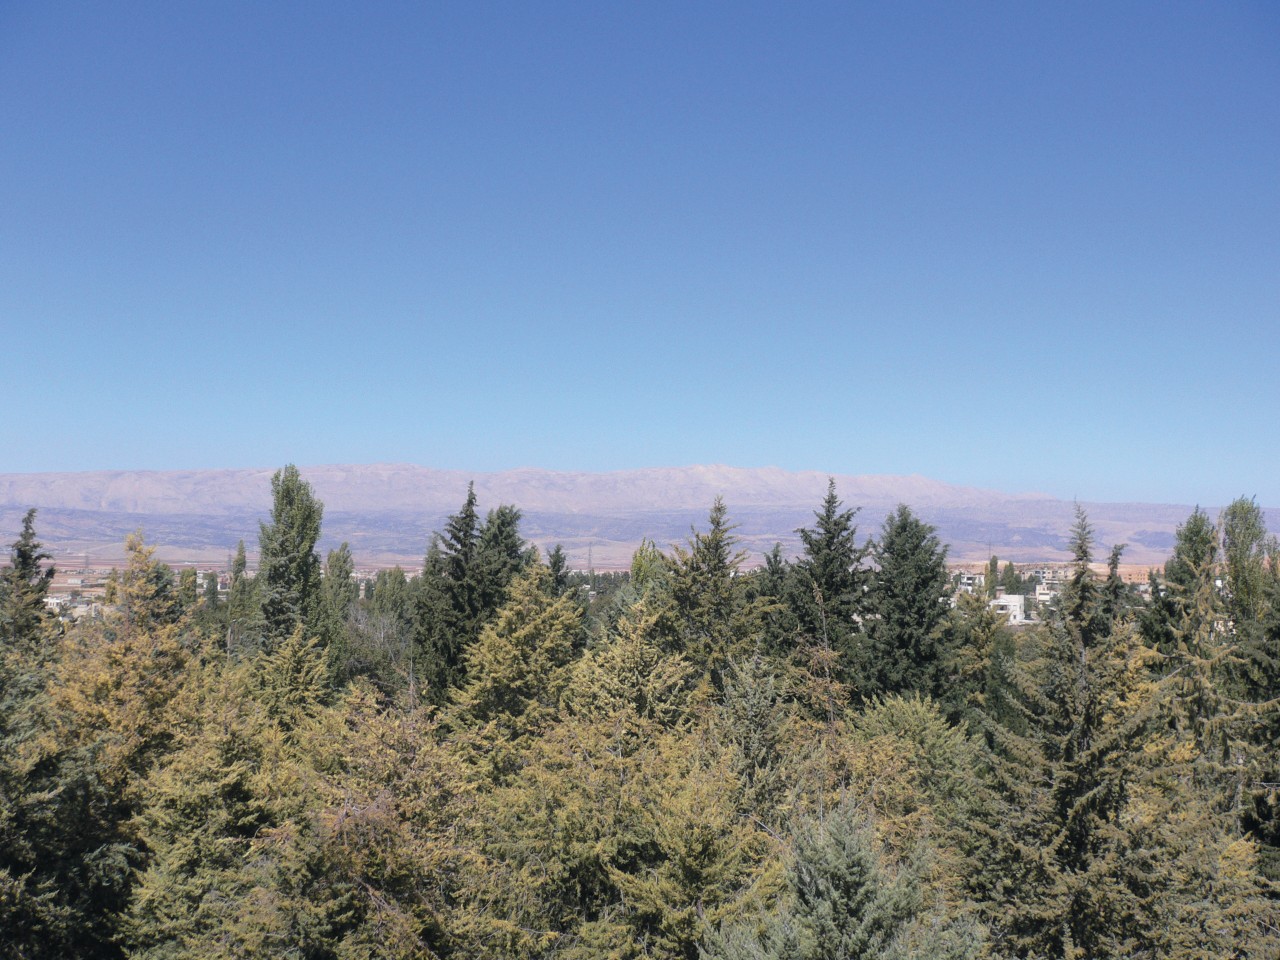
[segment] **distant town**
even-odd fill
[[[988,564],[965,562],[947,565],[953,589],[953,603],[960,594],[987,594],[991,608],[1006,616],[1010,626],[1030,624],[1040,620],[1039,613],[1059,596],[1071,574],[1072,566],[1066,563],[1017,564],[1012,562],[1001,565],[1001,578],[1008,579],[1010,570],[1017,579],[1019,589],[1013,590],[998,581],[988,590]],[[51,612],[64,619],[74,620],[102,616],[109,582],[118,567],[97,562],[84,555],[69,554],[57,558],[50,564],[56,571],[44,602]],[[217,596],[225,598],[231,587],[230,566],[174,563],[169,565],[177,577],[185,570],[193,570],[200,590],[208,591],[210,579],[216,581]],[[1150,594],[1149,569],[1139,565],[1122,565],[1117,573],[1130,589],[1145,600]],[[380,571],[393,569],[394,564],[357,568],[351,577],[364,597]],[[586,581],[582,589],[590,594],[592,578],[598,573],[618,576],[618,571],[587,568],[572,571]],[[1106,565],[1092,564],[1094,572],[1105,576]],[[252,559],[247,572],[257,573]]]

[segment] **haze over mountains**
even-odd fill
[[[527,468],[493,473],[471,473],[401,464],[311,466],[300,469],[325,505],[322,549],[348,540],[358,565],[419,565],[431,535],[465,500],[467,482],[474,481],[481,511],[509,502],[523,510],[523,535],[543,547],[562,543],[574,567],[623,568],[643,536],[663,547],[686,540],[692,526],[702,527],[714,497],[723,496],[743,545],[753,561],[779,541],[789,555],[799,550],[796,528],[809,525],[826,491],[828,473],[714,465],[588,473]],[[140,527],[166,560],[223,563],[242,537],[253,554],[259,523],[269,513],[272,468],[181,471],[118,471],[0,475],[0,524],[16,536],[24,510],[38,507],[37,533],[57,557],[120,558],[124,535]],[[919,476],[835,476],[838,493],[848,507],[857,507],[860,539],[876,533],[886,513],[902,502],[936,527],[953,560],[983,561],[992,553],[1013,561],[1063,560],[1074,504],[1041,494],[1015,494],[951,485]],[[1116,542],[1127,542],[1126,563],[1162,564],[1192,506],[1137,503],[1084,503],[1097,534],[1099,558]],[[1268,518],[1274,530],[1280,517],[1274,509]]]

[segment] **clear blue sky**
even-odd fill
[[[251,3],[17,3],[0,3],[0,366],[6,394],[0,425],[0,472],[400,461],[481,471],[520,466],[596,470],[711,462],[855,473],[918,473],[951,482],[1094,499],[1221,503],[1243,493],[1280,506],[1280,8],[1276,3]]]

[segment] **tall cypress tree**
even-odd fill
[[[271,481],[273,500],[270,524],[260,523],[260,564],[258,578],[261,582],[261,598],[267,638],[270,643],[278,643],[300,628],[308,631],[316,629],[320,606],[321,566],[315,547],[320,535],[323,506],[314,495],[311,485],[302,479],[296,466],[290,464],[275,474]]]

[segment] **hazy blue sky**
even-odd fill
[[[481,471],[526,465],[589,470],[715,462],[853,473],[918,473],[951,482],[1099,500],[1137,499],[1220,504],[1242,493],[1280,506],[1280,5],[1260,3],[265,3],[0,3],[0,377],[0,472],[400,461]]]

